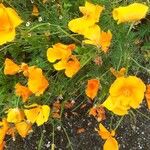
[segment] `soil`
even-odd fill
[[[83,108],[80,107],[74,111],[69,110],[65,111],[63,118],[62,116],[62,121],[52,121],[55,126],[54,135],[55,150],[68,150],[72,149],[75,150],[102,150],[102,145],[103,147],[104,142],[99,136],[95,129],[98,128],[98,123],[94,117],[88,115],[88,110],[92,107],[92,103],[86,103],[86,106]],[[149,111],[148,111],[146,103],[144,102],[139,110],[142,114],[141,114],[135,110],[133,111],[135,115],[134,117],[127,115],[124,117],[123,121],[116,131],[116,137],[120,145],[120,150],[150,150],[150,120],[143,115],[149,116]],[[53,136],[52,137],[53,130],[52,124],[46,124],[40,127],[35,127],[34,132],[29,135],[25,140],[17,136],[14,142],[11,138],[7,140],[6,147],[7,150],[37,150],[35,149],[42,150],[54,150],[54,149],[51,149],[52,140]],[[109,128],[110,119],[109,114],[106,114],[106,121],[102,122]],[[114,117],[113,122],[117,121],[118,117]]]

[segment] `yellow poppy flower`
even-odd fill
[[[16,124],[15,125],[16,128],[21,137],[25,138],[32,130],[31,126],[32,128],[32,124],[26,121],[21,121],[23,122],[20,122]]]
[[[87,1],[85,3],[85,6],[80,6],[79,9],[81,13],[82,11],[83,16],[92,21],[93,19],[93,24],[99,22],[99,20],[101,13],[104,9],[105,8],[99,5],[95,5]]]
[[[115,131],[114,130],[110,132],[101,124],[99,124],[99,128],[98,132],[102,139],[106,140],[103,147],[103,150],[111,150],[109,149],[114,150],[119,150],[118,142],[117,141],[114,137],[115,135]]]
[[[14,75],[20,71],[20,66],[15,63],[10,59],[6,58],[4,64],[4,74],[7,75]]]
[[[7,115],[7,121],[12,123],[16,123],[20,122],[24,119],[24,115],[23,111],[18,108],[12,108],[8,110]]]
[[[29,67],[28,72],[28,84],[27,82],[29,90],[37,96],[39,96],[47,89],[48,85],[49,85],[47,80],[43,74],[42,69],[38,68],[37,68],[35,66]]]
[[[87,96],[91,98],[93,100],[96,96],[100,85],[99,80],[95,79],[90,79],[89,81],[88,79],[88,83],[87,86],[86,91],[85,91]]]
[[[50,112],[50,107],[47,105],[39,105],[35,104],[25,107],[29,109],[25,109],[24,112],[28,121],[32,122],[30,123],[34,123],[36,122],[38,126],[39,126],[48,121],[49,116]]]
[[[93,21],[91,24],[91,21],[86,19],[87,18],[82,17],[81,18],[77,18],[72,20],[68,23],[68,27],[72,32],[77,33],[83,35],[84,35],[84,33],[89,29],[87,28],[93,25]]]
[[[113,15],[114,20],[118,20],[117,24],[123,23],[126,22],[135,22],[141,20],[143,17],[144,19],[148,11],[148,6],[145,5],[140,3],[134,3],[132,4],[131,4],[127,6],[115,8],[112,13]]]
[[[67,58],[71,55],[72,51],[73,50],[74,50],[76,46],[73,44],[67,45],[59,43],[56,44],[52,46],[54,47],[48,49],[47,51],[47,55],[48,61],[52,63],[56,61],[57,60],[64,59],[62,58]]]
[[[100,40],[101,28],[97,25],[96,24],[92,26],[88,28],[88,29],[84,34],[84,36],[85,40],[83,42],[87,44],[90,44],[95,45],[100,47],[99,44]]]
[[[118,77],[115,81],[111,86],[109,90],[110,95],[108,97],[103,104],[103,106],[104,106],[108,109],[114,113],[118,115],[124,115],[128,113],[128,111],[130,108],[131,107],[135,109],[138,108],[144,97],[144,93],[146,89],[146,87],[145,85],[140,78],[138,78],[135,76],[131,76],[127,77]]]
[[[17,96],[21,96],[24,103],[25,102],[26,102],[31,95],[32,95],[32,93],[29,89],[28,87],[24,86],[23,86],[19,83],[18,82],[15,86],[15,92]]]
[[[91,26],[84,35],[85,39],[83,42],[87,44],[89,44],[97,46],[99,49],[100,47],[102,51],[106,53],[108,50],[111,43],[112,38],[112,34],[110,30],[108,30],[108,32],[101,31],[100,27],[97,25],[93,25],[95,26]]]
[[[95,5],[86,1],[85,6],[79,7],[79,10],[82,12],[83,16],[83,17],[78,18],[71,20],[68,24],[69,29],[73,32],[80,34],[84,34],[88,28],[89,27],[93,25],[98,22],[99,22],[99,18],[101,13],[104,8],[105,7],[103,7],[99,5]]]
[[[0,25],[1,23],[0,28],[0,37],[3,37],[1,38],[0,39],[0,45],[5,44],[3,43],[9,42],[13,40],[14,40],[16,34],[15,32],[15,28],[21,24],[23,22],[16,12],[16,11],[9,7],[5,7],[1,2],[0,7]]]

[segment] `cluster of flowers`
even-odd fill
[[[133,76],[125,76],[125,68],[123,68],[119,71],[115,71],[112,67],[111,71],[116,77],[116,79],[109,89],[109,95],[102,105],[114,113],[121,116],[128,114],[128,110],[131,108],[135,109],[139,107],[144,97],[144,93],[146,90],[146,86],[139,77]],[[32,130],[32,124],[36,123],[39,126],[48,121],[49,116],[50,112],[50,107],[47,105],[43,105],[33,104],[29,106],[24,105],[24,108],[10,108],[7,112],[7,117],[3,118],[0,124],[0,149],[3,149],[5,143],[4,139],[7,134],[15,137],[15,133],[18,132],[22,137],[26,137]],[[82,43],[95,45],[99,48],[105,53],[107,52],[110,46],[112,38],[112,34],[110,30],[106,32],[102,31],[98,24],[100,16],[105,7],[98,5],[94,5],[86,1],[85,6],[79,7],[80,10],[83,15],[82,17],[71,20],[68,25],[69,29],[73,32],[83,35],[84,39]],[[43,74],[42,69],[35,66],[29,66],[25,63],[18,65],[10,59],[6,58],[5,62],[4,73],[6,75],[14,75],[20,73],[28,79],[27,86],[22,85],[18,82],[15,87],[15,91],[16,95],[22,97],[23,102],[27,101],[31,95],[39,96],[44,93],[48,86],[49,85],[47,80]],[[47,57],[48,61],[55,64],[53,65],[56,70],[65,70],[66,77],[73,77],[80,69],[80,63],[76,56],[71,53],[76,48],[75,44],[71,44],[67,45],[61,43],[57,43],[47,50]],[[6,7],[2,4],[0,4],[0,24],[0,36],[4,38],[0,38],[0,45],[12,41],[15,37],[15,28],[23,22],[14,10],[10,7]],[[112,12],[114,20],[118,20],[118,24],[126,22],[135,22],[145,17],[148,11],[148,7],[146,5],[138,3],[134,3],[126,7],[122,7],[116,8]],[[110,132],[100,123],[98,132],[101,137],[106,140],[104,146],[104,150],[118,150],[119,148],[118,143],[114,137],[116,132],[114,130]],[[97,95],[100,85],[99,79],[92,79],[88,81],[86,91],[86,95],[93,100]],[[147,100],[149,97],[150,89],[146,93]]]
[[[44,105],[32,104],[33,105],[26,106],[26,105],[21,109],[17,107],[18,108],[11,108],[5,113],[7,113],[7,117],[2,119],[2,122],[0,122],[0,149],[3,149],[5,142],[4,140],[6,135],[12,135],[13,139],[15,139],[15,133],[18,132],[22,138],[26,137],[32,130],[32,125],[35,123],[39,126],[48,121],[48,120],[50,113],[50,108],[48,105]],[[15,86],[15,92],[17,96],[22,97],[22,99],[24,103],[28,100],[31,95],[35,94],[35,96],[40,96],[47,89],[48,85],[49,85],[47,80],[43,74],[42,69],[34,66],[29,66],[23,62],[20,66],[15,63],[10,59],[6,58],[4,65],[5,65],[4,70],[4,74],[7,75],[14,75],[18,73],[23,73],[24,76],[28,78],[28,82],[27,83],[28,87],[24,86],[19,83],[18,82]]]
[[[99,106],[94,107],[90,110],[89,114],[97,118],[98,121],[101,121],[105,119],[104,111],[103,107],[105,107],[112,112],[117,115],[122,116],[128,114],[128,110],[131,108],[135,109],[140,107],[141,102],[144,98],[144,94],[146,90],[146,86],[141,79],[135,76],[126,76],[125,73],[126,72],[125,68],[121,68],[120,71],[116,71],[115,69],[111,68],[109,69],[116,78],[116,80],[112,84],[109,90],[109,94],[108,98],[104,102],[104,103]],[[79,8],[81,12],[82,12],[84,16],[80,18],[74,19],[69,22],[69,29],[74,32],[83,35],[85,39],[83,43],[95,45],[99,48],[106,53],[108,50],[112,37],[110,30],[106,33],[100,30],[99,26],[95,24],[98,20],[101,13],[104,7],[98,5],[94,5],[88,2],[86,2],[84,7]],[[135,3],[128,6],[124,7],[115,8],[112,13],[114,20],[118,20],[117,24],[128,22],[135,22],[145,17],[148,11],[148,8],[145,4]],[[106,140],[103,147],[104,150],[118,150],[119,148],[117,140],[114,138],[115,134],[115,129],[110,132],[100,123],[98,132],[102,139]],[[86,95],[93,100],[97,95],[100,85],[99,79],[92,79],[88,81],[87,87],[85,91]],[[147,88],[146,97],[149,107],[149,88]]]

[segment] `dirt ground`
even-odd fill
[[[84,108],[79,108],[74,111],[68,110],[64,113],[61,123],[54,121],[55,127],[54,136],[55,150],[67,150],[71,149],[76,150],[101,150],[104,142],[99,136],[95,130],[98,126],[98,123],[94,117],[88,115],[88,111],[91,106],[88,102]],[[132,117],[128,115],[124,117],[123,121],[117,130],[116,136],[118,141],[120,145],[120,150],[150,150],[150,120],[138,112],[134,110],[136,116]],[[52,125],[47,124],[43,126],[35,129],[34,128],[34,132],[29,135],[26,139],[23,139],[18,136],[15,141],[8,139],[6,149],[9,150],[37,150],[35,149],[49,150],[51,149],[52,139],[53,138],[52,133]],[[146,103],[144,102],[141,107],[138,111],[139,111],[147,116],[150,114],[146,106]],[[110,120],[103,121],[107,126]],[[109,114],[105,114],[109,119]],[[119,118],[113,118],[114,121]]]

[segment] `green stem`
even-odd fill
[[[53,128],[52,137],[52,141],[51,150],[55,150],[55,143],[54,145],[55,141],[54,133],[55,135],[54,130],[54,122],[51,124],[53,124]]]
[[[43,140],[44,134],[42,131],[41,136],[38,146],[38,150],[41,150]]]
[[[79,108],[86,100],[83,100],[81,103],[74,108],[73,108],[71,112],[72,112]]]
[[[129,28],[128,32],[127,33],[128,36],[131,31],[134,25],[134,23],[132,23]]]
[[[150,117],[147,116],[139,111],[140,110],[135,109],[137,112],[149,120],[150,120]]]
[[[67,138],[69,145],[71,150],[73,150],[72,144],[67,133],[65,128],[62,126],[63,129]]]
[[[132,61],[141,68],[145,70],[149,73],[150,73],[150,70],[145,67],[144,67],[141,65],[136,61],[132,58],[131,59]]]
[[[58,25],[58,29],[59,29],[65,34],[69,37],[76,42],[80,44],[82,44],[82,42],[77,39],[70,34],[68,33],[59,26]]]
[[[0,51],[0,52],[5,49],[17,43],[12,43],[8,45],[6,45],[6,46],[1,48]]]
[[[124,116],[122,116],[118,122],[114,130],[118,130],[117,129],[120,125],[123,120]]]
[[[53,26],[58,28],[59,29],[65,34],[76,42],[80,44],[82,44],[82,42],[75,38],[64,30],[65,29],[61,29],[63,28],[59,25],[47,23],[43,23],[36,25],[27,31],[30,32],[35,29],[42,26]]]
[[[42,26],[50,26],[52,24],[48,23],[40,23],[42,24],[38,24],[29,29],[28,32],[30,32],[35,29]]]
[[[114,117],[114,115],[111,116],[110,128],[112,131],[112,125]]]

